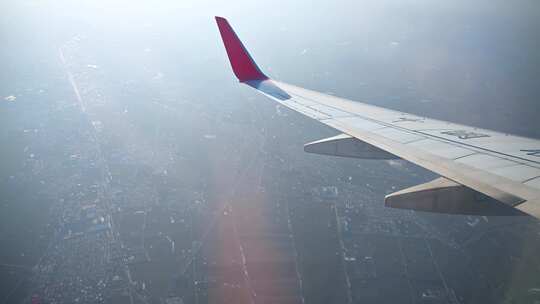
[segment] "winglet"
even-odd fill
[[[264,80],[269,78],[263,74],[249,54],[236,34],[225,18],[216,16],[215,18],[231,65],[234,73],[241,83],[252,80]]]

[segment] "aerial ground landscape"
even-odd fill
[[[213,18],[217,14],[227,16],[264,70],[276,78],[308,88],[403,111],[540,139],[540,74],[539,5],[531,1],[494,1],[392,2],[238,2],[233,5],[209,2],[167,2],[158,7],[145,3],[11,1],[1,4],[0,145],[0,303],[307,303],[540,303],[540,223],[530,216],[476,216],[435,214],[384,208],[384,195],[435,178],[434,174],[402,160],[377,161],[306,154],[302,144],[338,133],[263,97],[234,79]]]

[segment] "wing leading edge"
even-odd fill
[[[540,219],[540,141],[418,116],[335,97],[272,80],[261,72],[225,18],[215,17],[234,73],[240,81],[254,88],[268,97],[292,109],[340,131],[342,135],[312,143],[305,146],[307,152],[331,155],[377,159],[402,158],[436,173],[445,178],[397,192],[388,196],[386,206],[446,213],[467,213],[471,209],[476,214],[484,214],[488,208],[481,199],[473,209],[463,205],[464,197],[471,204],[476,204],[471,189]]]

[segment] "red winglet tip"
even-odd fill
[[[215,16],[216,21],[232,68],[234,73],[239,80],[239,81],[243,82],[251,80],[263,80],[269,78],[262,73],[245,48],[226,19],[222,17]]]

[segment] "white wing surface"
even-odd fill
[[[217,22],[234,72],[238,79],[279,103],[340,131],[343,135],[315,142],[306,146],[306,151],[323,154],[366,158],[385,159],[393,156],[407,160],[442,176],[446,182],[440,183],[428,183],[389,196],[393,198],[404,193],[417,202],[408,204],[397,202],[393,207],[457,213],[471,209],[463,205],[463,200],[470,189],[483,194],[536,217],[540,217],[540,140],[526,138],[418,116],[332,96],[272,80],[265,76],[256,65],[226,20],[216,16]],[[474,200],[468,200],[466,204],[475,204]]]

